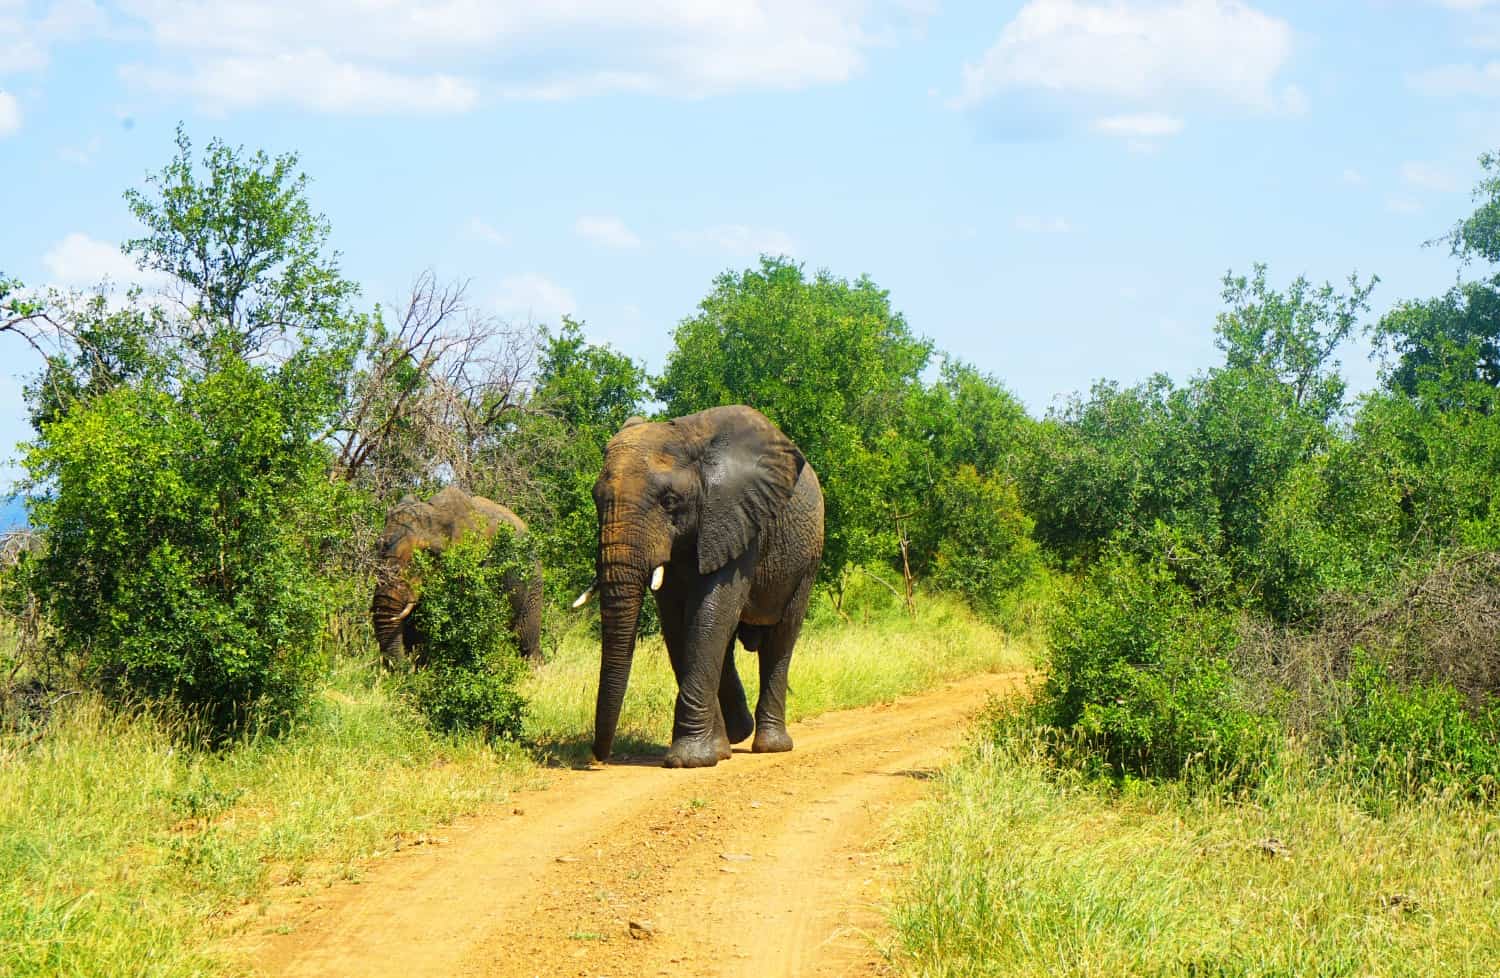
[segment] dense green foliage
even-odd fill
[[[1499,548],[1500,425],[1493,359],[1495,278],[1469,282],[1435,301],[1403,304],[1370,329],[1388,355],[1383,387],[1348,405],[1334,354],[1356,329],[1374,283],[1351,278],[1347,293],[1298,280],[1276,291],[1259,265],[1251,278],[1228,276],[1216,331],[1225,362],[1179,386],[1162,376],[1130,388],[1103,382],[1041,423],[1021,481],[1040,542],[1083,577],[1053,625],[1050,676],[1033,714],[1066,762],[1117,774],[1175,777],[1194,767],[1266,775],[1282,738],[1273,732],[1313,735],[1305,744],[1376,799],[1450,790],[1487,797],[1495,772],[1497,679],[1474,632],[1494,611],[1494,591],[1485,578],[1452,574],[1452,553],[1481,555]],[[1450,235],[1455,257],[1497,263],[1492,231],[1500,184],[1488,175],[1477,193],[1481,208]],[[1402,635],[1392,623],[1440,591]],[[1402,650],[1399,658],[1371,658],[1360,647],[1369,642]]]
[[[171,272],[185,300],[177,306],[135,304],[116,312],[98,297],[71,311],[74,354],[50,357],[45,372],[28,391],[37,435],[24,457],[32,495],[31,519],[46,541],[30,577],[51,623],[49,645],[58,656],[121,700],[174,698],[219,733],[291,716],[317,660],[326,584],[320,565],[346,498],[327,478],[328,452],[319,439],[338,407],[358,336],[344,302],[355,291],[330,260],[317,258],[328,229],[306,206],[293,157],[250,159],[216,141],[198,162],[185,135],[179,133],[177,157],[152,183],[161,195],[131,194],[132,208],[153,234],[129,245],[143,264]]]
[[[902,316],[890,307],[888,294],[865,277],[852,283],[822,271],[809,279],[801,266],[784,259],[764,258],[758,268],[721,275],[695,316],[680,323],[656,392],[671,417],[726,404],[743,403],[759,409],[795,441],[819,475],[825,494],[827,532],[822,570],[825,578],[836,578],[848,561],[887,560],[894,554],[897,508],[892,506],[895,471],[888,460],[899,453],[901,407],[930,359],[931,344],[914,336]]]
[[[1091,570],[1079,591],[1065,599],[1047,641],[1050,671],[1034,714],[1045,728],[1074,735],[1058,744],[1088,765],[1098,762],[1111,774],[1178,777],[1195,768],[1219,778],[1245,757],[1258,757],[1271,741],[1275,726],[1244,707],[1230,661],[1236,638],[1233,620],[1222,611],[1195,606],[1191,592],[1177,581],[1163,559],[1143,564],[1127,554],[1111,553]]]
[[[1500,784],[1500,703],[1491,703],[1476,714],[1452,685],[1438,680],[1419,680],[1404,686],[1394,681],[1385,666],[1363,654],[1357,656],[1347,684],[1347,701],[1331,719],[1326,732],[1328,752],[1346,761],[1348,773],[1375,798],[1447,793],[1483,799],[1493,796]]]
[[[504,449],[518,453],[534,453],[531,472],[538,486],[536,512],[526,514],[542,541],[547,586],[557,602],[571,599],[594,581],[597,530],[592,488],[603,464],[603,448],[629,417],[643,412],[646,399],[647,372],[637,362],[607,346],[587,342],[582,324],[565,317],[557,336],[544,335],[532,401],[537,409],[511,433]]]
[[[535,560],[531,538],[515,536],[503,527],[490,542],[472,534],[444,549],[440,556],[421,551],[413,558],[417,576],[423,583],[423,597],[413,614],[416,627],[425,638],[423,667],[405,679],[404,689],[411,700],[438,731],[475,730],[490,738],[518,736],[525,704],[516,687],[525,670],[511,630],[513,614],[508,595],[513,583],[532,574]]]
[[[303,691],[303,680],[316,664],[322,593],[314,559],[320,528],[311,520],[334,500],[324,475],[326,459],[311,441],[307,420],[291,412],[273,381],[241,360],[207,376],[183,382],[173,393],[148,384],[117,387],[48,423],[26,460],[31,476],[49,489],[32,507],[32,520],[46,533],[47,547],[35,570],[35,583],[54,624],[51,640],[59,652],[120,696],[174,697],[222,730],[238,726],[254,712],[262,719],[288,716]]]
[[[973,465],[962,464],[934,486],[926,507],[914,523],[913,548],[926,558],[922,564],[934,586],[964,595],[978,609],[992,613],[998,612],[1006,596],[1038,572],[1042,560],[1032,536],[1033,521],[1023,510],[1015,482],[996,475],[981,476]]]

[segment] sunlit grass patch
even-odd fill
[[[420,830],[501,799],[526,778],[531,764],[517,747],[490,748],[474,738],[436,737],[390,699],[362,668],[348,667],[336,676],[295,730],[282,739],[237,744],[214,754],[184,750],[167,725],[152,717],[118,717],[89,702],[60,716],[46,736],[30,746],[0,744],[0,975],[200,975],[218,968],[203,952],[214,919],[256,903],[273,884],[322,881],[351,873],[372,851],[390,847],[394,832]]]
[[[1302,976],[1478,976],[1500,974],[1500,904],[1494,897],[1500,870],[1500,813],[1452,799],[1409,805],[1377,819],[1362,809],[1355,794],[1293,759],[1255,794],[1243,799],[1171,785],[1129,782],[1123,791],[1055,771],[1022,741],[984,745],[944,777],[935,796],[908,827],[906,883],[893,906],[897,960],[906,973],[927,976],[1245,976],[1251,978]]]

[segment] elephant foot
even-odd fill
[[[753,717],[746,708],[737,715],[725,714],[725,721],[728,740],[731,744],[739,743],[749,738],[754,731],[755,725]]]
[[[728,740],[710,735],[702,737],[686,737],[676,738],[664,757],[663,766],[670,768],[694,768],[715,766],[719,761],[733,756]]]
[[[756,753],[771,753],[792,751],[793,747],[792,739],[784,726],[769,727],[762,726],[756,730],[752,751]]]

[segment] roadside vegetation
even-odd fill
[[[920,975],[1488,975],[1500,970],[1500,920],[1493,897],[1500,763],[1500,408],[1496,303],[1500,296],[1500,160],[1484,156],[1474,212],[1445,238],[1468,279],[1437,299],[1403,302],[1373,323],[1363,323],[1373,280],[1316,288],[1300,279],[1277,291],[1264,271],[1224,280],[1225,309],[1215,327],[1224,363],[1180,385],[1162,376],[1130,388],[1104,382],[1041,421],[1021,486],[1039,543],[1074,583],[1049,617],[1043,678],[1030,698],[1000,705],[977,728],[971,749],[908,830],[909,882],[893,904],[897,961]],[[1362,325],[1382,354],[1382,386],[1350,402],[1334,355]]]

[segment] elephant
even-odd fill
[[[602,470],[593,489],[599,528],[596,580],[573,605],[580,606],[597,590],[601,609],[601,661],[592,752],[601,763],[610,757],[633,657],[639,613],[647,588],[654,592],[665,642],[678,687],[671,743],[663,762],[666,767],[707,767],[732,756],[731,746],[754,734],[753,752],[791,751],[785,713],[790,659],[806,613],[824,545],[824,503],[818,477],[799,449],[769,419],[749,406],[716,407],[660,423],[632,417],[606,445]],[[753,720],[734,660],[734,640],[759,654],[760,692]]]
[[[477,532],[491,539],[503,524],[519,535],[527,532],[526,524],[508,508],[482,497],[449,485],[424,503],[408,493],[390,511],[377,545],[379,562],[371,614],[383,664],[393,668],[402,657],[403,645],[415,664],[422,664],[417,651],[423,641],[410,616],[419,601],[420,583],[412,573],[411,562],[416,551],[439,553],[466,532]],[[513,628],[521,655],[531,660],[539,657],[542,596],[542,569],[539,561],[527,579],[507,582],[513,617]]]

